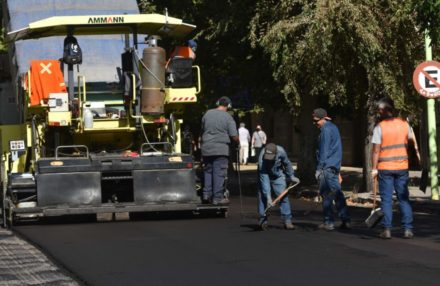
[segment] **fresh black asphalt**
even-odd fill
[[[238,198],[234,198],[227,218],[177,213],[133,217],[132,221],[100,223],[85,219],[53,220],[15,226],[15,232],[39,247],[57,263],[67,269],[81,282],[88,285],[298,285],[391,285],[395,286],[440,285],[440,228],[438,211],[427,209],[423,206],[415,207],[416,237],[412,240],[404,240],[398,227],[393,230],[393,239],[385,241],[376,238],[377,230],[368,230],[362,222],[370,212],[366,209],[352,208],[354,230],[326,232],[316,229],[321,220],[319,205],[298,200],[292,200],[297,229],[289,232],[283,229],[276,209],[270,217],[271,228],[266,232],[256,231],[255,198],[244,198],[242,213]]]

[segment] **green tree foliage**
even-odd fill
[[[0,52],[5,52],[7,51],[7,47],[4,41],[4,28],[1,28],[0,41]]]
[[[348,108],[352,114],[365,114],[359,120],[361,126],[363,120],[366,131],[366,136],[370,133],[374,123],[374,100],[383,96],[389,96],[395,99],[397,107],[408,113],[418,114],[419,110],[415,104],[420,99],[413,90],[411,82],[412,73],[417,62],[421,59],[423,36],[417,31],[414,15],[411,9],[412,2],[395,0],[384,1],[378,0],[258,0],[256,11],[251,23],[251,38],[253,46],[262,48],[270,57],[273,68],[273,77],[283,86],[282,90],[294,113],[299,113],[300,117],[302,143],[299,167],[301,174],[311,180],[314,166],[309,162],[313,155],[311,148],[314,136],[311,132],[310,116],[312,109],[318,105],[329,106],[338,106]]]
[[[257,12],[252,22],[252,31],[251,38],[254,46],[261,46],[270,56],[274,70],[273,77],[283,83],[283,92],[293,107],[299,107],[302,95],[319,97],[321,103],[329,102],[330,105],[349,105],[357,109],[362,107],[362,99],[364,95],[377,96],[387,95],[396,99],[400,108],[406,108],[409,94],[413,95],[410,78],[417,59],[421,59],[420,47],[424,40],[415,28],[415,22],[401,1],[349,0],[327,1],[293,0],[270,1],[264,0],[258,2]]]
[[[5,33],[3,25],[3,7],[1,3],[0,5],[0,22],[2,25],[0,31],[0,52],[5,52],[7,51],[7,47],[5,43],[4,38]]]
[[[413,0],[412,8],[416,11],[418,24],[420,25],[420,30],[425,31],[426,29],[429,33],[434,43],[438,43],[440,39],[440,0]]]

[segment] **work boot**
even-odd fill
[[[349,221],[343,221],[339,227],[342,230],[350,230],[352,229],[351,222]]]
[[[323,223],[319,225],[318,228],[324,230],[329,231],[333,231],[335,227],[334,228],[334,224],[330,223]]]
[[[218,200],[214,199],[212,203],[214,205],[229,205],[230,201],[228,200],[230,199],[225,198]]]
[[[296,228],[293,224],[293,223],[289,221],[290,222],[285,222],[284,224],[284,228],[287,230],[294,230]]]
[[[404,233],[403,238],[408,239],[412,239],[414,235],[412,230],[410,229],[405,229]]]
[[[211,204],[211,198],[207,196],[203,196],[202,200],[202,204]]]
[[[384,229],[379,235],[380,238],[385,239],[391,239],[391,230],[388,228],[384,228]]]

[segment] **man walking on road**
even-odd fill
[[[267,139],[267,137],[265,133],[262,129],[260,125],[257,125],[256,128],[256,132],[255,130],[252,136],[252,148],[256,149],[255,150],[255,154],[257,162],[259,157],[262,148],[263,148],[266,143]]]
[[[273,143],[268,143],[262,150],[258,160],[259,189],[258,198],[259,225],[261,226],[262,230],[266,230],[268,225],[265,213],[266,207],[272,202],[271,193],[272,189],[277,197],[279,195],[286,189],[286,178],[295,183],[299,183],[299,179],[294,176],[294,171],[291,163],[284,149],[280,146],[278,146]],[[287,195],[281,200],[280,205],[281,217],[283,221],[285,229],[290,230],[296,228],[292,223],[292,216],[290,203]]]
[[[215,205],[228,204],[229,200],[224,197],[224,186],[228,168],[229,154],[229,146],[231,142],[231,138],[238,143],[239,139],[236,124],[232,117],[226,110],[232,108],[231,101],[228,97],[223,96],[216,102],[217,108],[208,110],[203,117],[201,129],[202,134],[201,139],[201,149],[204,167],[204,180],[203,197],[202,199],[204,203],[211,203]]]
[[[343,221],[339,228],[346,229],[350,229],[351,225],[345,197],[341,190],[340,177],[340,172],[342,157],[342,146],[339,131],[336,125],[332,123],[325,110],[321,108],[316,108],[313,113],[313,119],[314,123],[320,130],[317,154],[317,167],[315,176],[318,181],[319,185],[320,194],[322,198],[322,202],[324,221],[318,228],[329,231],[334,230],[333,205],[334,200],[340,219]]]
[[[240,123],[240,128],[238,129],[239,135],[240,146],[239,161],[240,164],[245,164],[245,166],[248,162],[249,149],[250,135],[249,131],[245,128],[245,124],[244,123]]]
[[[381,199],[381,206],[384,216],[382,220],[383,231],[379,236],[384,239],[391,239],[392,217],[392,199],[393,193],[395,190],[402,216],[401,223],[404,230],[403,237],[409,239],[413,238],[413,215],[411,206],[409,200],[408,181],[409,177],[408,170],[409,167],[407,146],[409,141],[415,141],[412,129],[407,122],[394,116],[394,102],[389,98],[383,98],[378,101],[378,111],[380,116],[381,122],[374,128],[372,140],[373,145],[372,158],[372,174],[373,178],[378,177],[379,183],[379,191]]]

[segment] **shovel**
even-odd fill
[[[374,178],[373,187],[373,207],[371,213],[367,219],[365,221],[366,225],[370,228],[373,228],[380,222],[384,215],[383,210],[382,212],[381,208],[376,208],[376,204],[377,186],[377,178]]]
[[[290,190],[297,186],[300,182],[288,186],[280,195],[278,195],[270,204],[269,202],[264,212],[264,216],[267,217],[267,212],[272,208],[277,205],[279,201],[280,201],[287,195]],[[262,220],[261,224],[260,222],[260,227],[262,226],[265,221],[266,220]]]

